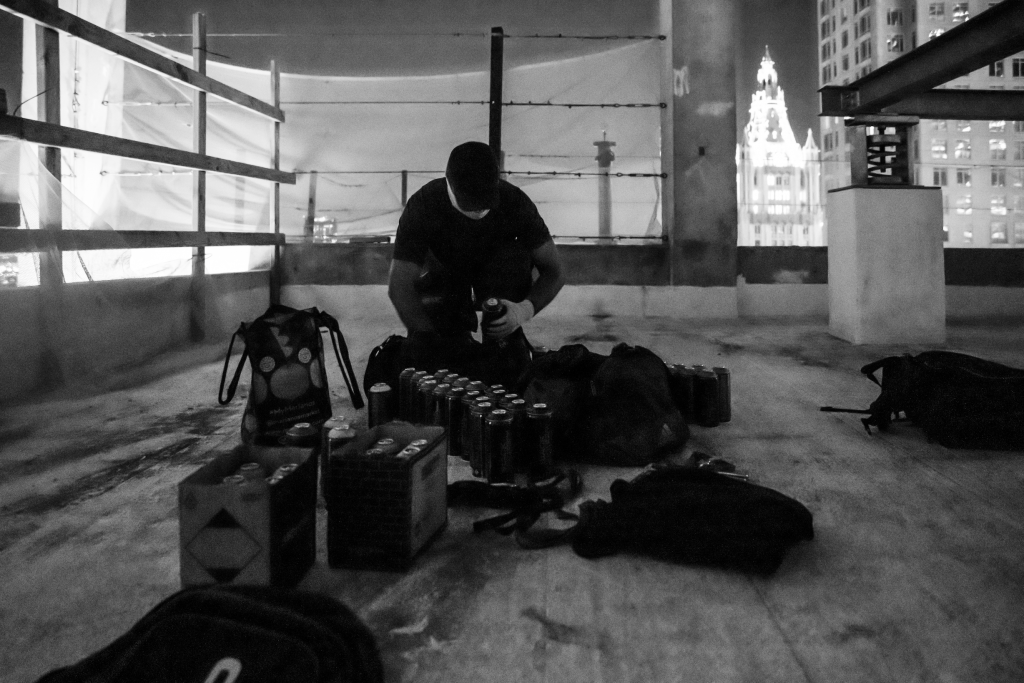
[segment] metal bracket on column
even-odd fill
[[[911,116],[893,116],[866,115],[847,118],[845,122],[851,147],[851,180],[853,185],[867,185],[906,186],[912,184],[909,145],[909,129],[919,123],[919,118]]]

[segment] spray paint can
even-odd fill
[[[702,427],[714,427],[719,424],[718,407],[718,379],[714,372],[706,369],[696,372],[694,389],[695,397],[695,422]]]
[[[488,401],[474,403],[470,408],[468,420],[469,428],[469,459],[474,476],[483,476],[483,449],[485,418],[495,406]]]
[[[505,315],[506,311],[506,306],[496,298],[487,298],[481,306],[481,329],[482,335],[485,341],[489,341],[486,336],[487,328],[495,321]],[[494,341],[499,342],[502,340],[495,340]]]
[[[524,456],[523,447],[525,439],[525,433],[527,409],[526,401],[520,398],[506,399],[506,403],[502,407],[512,415],[512,442],[513,446],[512,457],[512,471],[514,475],[529,475],[530,468]]]
[[[286,431],[279,441],[280,445],[298,447],[306,447],[315,446],[319,439],[319,434],[317,428],[310,423],[306,422],[301,422],[295,424]]]
[[[410,388],[412,379],[417,370],[412,367],[403,369],[399,375],[399,387],[398,394],[399,396],[397,417],[401,420],[409,421],[410,409],[409,402]]]
[[[464,376],[460,376],[452,383],[453,387],[466,388],[470,383],[470,379]]]
[[[463,452],[461,436],[462,416],[462,399],[466,391],[463,387],[452,387],[445,397],[445,411],[446,421],[444,426],[447,432],[448,455],[461,457]]]
[[[713,370],[718,379],[718,417],[720,422],[729,422],[731,419],[731,373],[729,369],[724,367],[714,367]]]
[[[451,388],[450,384],[438,384],[433,391],[433,412],[429,423],[436,426],[444,426],[447,420],[446,413],[446,394]]]
[[[431,424],[434,412],[434,402],[433,391],[437,384],[436,380],[431,378],[421,381],[418,388],[418,393],[416,422],[420,424]]]
[[[342,424],[327,431],[325,443],[321,450],[320,467],[320,491],[327,505],[331,504],[332,461],[341,457],[342,449],[356,438],[357,432],[348,424]]]
[[[513,470],[513,416],[509,411],[502,409],[491,410],[484,420],[483,457],[482,475],[489,483],[508,482],[512,478]]]
[[[462,395],[460,402],[460,414],[459,439],[461,451],[461,456],[463,460],[470,461],[471,445],[471,426],[470,417],[471,407],[476,404],[476,400],[481,394],[478,390],[466,390]]]
[[[394,416],[392,404],[393,393],[391,387],[385,383],[376,383],[370,387],[368,394],[368,426],[371,428],[391,421]]]
[[[546,404],[542,403],[534,403],[527,409],[523,433],[523,458],[531,472],[536,478],[543,478],[552,472],[554,467],[553,446],[552,438],[553,434],[552,409]]]

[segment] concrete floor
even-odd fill
[[[725,457],[759,482],[802,500],[815,516],[816,540],[793,549],[776,575],[766,579],[627,556],[586,561],[566,547],[526,552],[505,537],[471,534],[470,525],[480,512],[452,509],[448,529],[407,574],[333,570],[327,566],[321,525],[319,559],[301,586],[333,595],[353,607],[377,635],[391,681],[938,681],[943,683],[1024,680],[1024,460],[1019,453],[953,451],[930,444],[911,425],[868,437],[856,416],[819,413],[821,404],[867,407],[878,389],[858,373],[860,365],[888,354],[921,348],[856,347],[830,337],[821,321],[715,322],[657,319],[540,317],[529,325],[532,341],[552,347],[575,341],[606,353],[618,340],[649,347],[668,361],[728,366],[733,372],[733,422],[714,429],[696,428],[682,458],[695,448]],[[0,422],[0,681],[29,681],[105,646],[179,586],[176,484],[216,450],[236,441],[246,385],[231,406],[221,408],[215,398],[221,368],[216,349],[202,348],[165,357],[130,375],[114,377],[101,393],[78,387],[22,405],[3,407]],[[1022,327],[950,327],[947,347],[1024,368]],[[392,330],[384,323],[345,329],[360,378],[368,351]],[[634,471],[589,467],[582,498],[606,497],[610,481]],[[339,373],[332,368],[337,413],[353,415]]]

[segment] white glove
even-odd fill
[[[528,298],[522,302],[514,302],[503,299],[498,299],[506,308],[506,314],[492,322],[484,331],[485,337],[489,339],[500,339],[506,337],[534,317],[534,306]]]

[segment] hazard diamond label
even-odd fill
[[[186,549],[206,571],[219,582],[230,581],[260,554],[261,547],[227,510],[221,509],[187,545]]]

